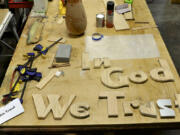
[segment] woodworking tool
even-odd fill
[[[92,40],[99,41],[97,40],[101,40],[104,36],[102,34],[98,33],[93,33],[92,36]]]
[[[59,45],[59,47],[56,53],[56,54],[55,58],[57,63],[62,62],[69,62],[70,60],[71,53],[72,47],[71,45]]]
[[[39,81],[41,78],[42,77],[40,72],[36,72],[36,71],[35,67],[34,70],[32,67],[33,61],[37,58],[42,55],[45,55],[48,51],[51,48],[55,45],[61,40],[64,38],[61,38],[59,39],[49,46],[44,49],[40,50],[37,55],[32,54],[34,53],[29,53],[30,58],[28,60],[24,65],[18,65],[16,69],[14,70],[11,81],[10,88],[10,92],[8,94],[4,95],[3,96],[2,102],[3,104],[7,104],[8,102],[13,100],[17,96],[18,92],[15,91],[15,89],[19,82],[25,82],[24,85],[21,95],[21,96],[20,100],[22,104],[23,102],[23,98],[24,94],[27,84],[30,80],[35,80]],[[19,75],[13,86],[14,87],[11,87],[15,74],[18,70]]]
[[[132,4],[133,2],[133,0],[124,0],[125,3]]]
[[[104,14],[96,14],[96,27],[104,27],[105,23],[105,18]]]

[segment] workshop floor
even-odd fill
[[[160,32],[166,45],[171,56],[173,60],[177,70],[180,76],[180,59],[179,61],[180,55],[180,4],[171,4],[170,0],[153,0],[153,2],[148,4],[149,7],[157,25],[158,25]]]

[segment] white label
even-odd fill
[[[1,124],[11,119],[24,112],[24,108],[23,108],[22,104],[21,104],[19,99],[14,99],[14,100],[7,104],[7,105],[0,108],[0,124]]]

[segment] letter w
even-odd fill
[[[41,94],[33,94],[33,98],[36,109],[36,110],[38,117],[39,118],[43,119],[46,118],[50,111],[52,110],[52,112],[55,120],[56,119],[62,119],[62,118],[72,103],[76,96],[75,95],[71,95],[69,100],[68,103],[62,106],[59,104],[59,100],[61,96],[59,95],[49,95],[47,96],[49,101],[49,105],[46,107],[45,105]]]

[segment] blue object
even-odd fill
[[[47,55],[46,54],[48,51],[48,49],[43,47],[43,46],[39,44],[35,46],[33,50],[43,54],[43,55]]]
[[[23,99],[20,99],[21,104],[23,104]]]
[[[104,36],[102,34],[98,33],[93,33],[92,36],[92,40],[93,40],[97,41],[102,39]],[[97,37],[96,38],[96,36],[97,36]]]

